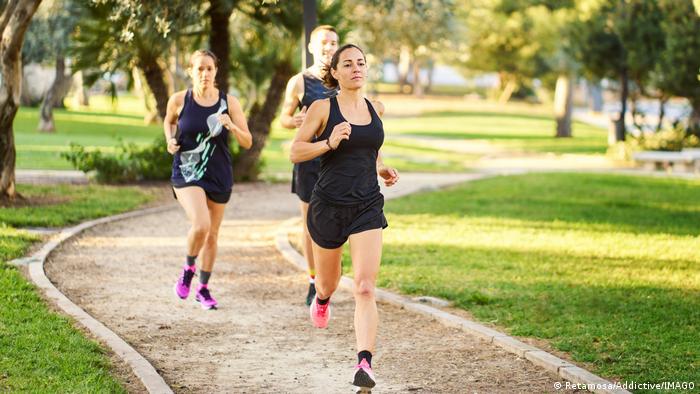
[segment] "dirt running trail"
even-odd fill
[[[220,231],[219,253],[211,282],[212,292],[221,305],[218,311],[204,311],[191,299],[183,301],[175,297],[172,288],[181,267],[188,224],[181,209],[98,226],[67,242],[53,254],[46,266],[47,276],[72,300],[123,338],[152,363],[176,393],[351,393],[352,367],[356,361],[352,319],[354,304],[349,291],[340,291],[333,297],[333,316],[327,331],[312,328],[303,300],[307,289],[306,276],[284,260],[275,248],[274,237],[279,222],[298,213],[297,198],[289,193],[288,185],[237,184]],[[447,328],[430,319],[388,304],[379,303],[380,321],[377,352],[373,361],[378,381],[375,393],[553,392],[554,383],[560,379],[527,361],[456,329]]]

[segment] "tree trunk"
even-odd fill
[[[658,122],[656,128],[656,132],[660,131],[663,125],[663,121],[665,116],[665,107],[667,100],[668,102],[668,98],[664,96],[663,96],[659,98],[659,109]]]
[[[182,52],[179,47],[179,43],[175,40],[171,46],[171,52],[169,64],[169,73],[172,74],[172,92],[174,92],[186,89],[189,84],[188,76],[184,70],[188,67],[183,67],[182,59],[183,61]]]
[[[35,106],[37,103],[34,98],[33,99],[29,89],[25,87],[23,87],[22,89],[21,87],[20,98],[20,106],[26,106],[28,107]],[[24,80],[24,64],[22,64],[22,68],[21,75]]]
[[[132,78],[134,82],[134,92],[138,99],[143,102],[144,108],[146,110],[146,114],[144,116],[144,124],[148,125],[155,124],[158,118],[157,112],[153,109],[150,98],[150,93],[148,90],[147,86],[144,86],[141,70],[137,67],[132,67]]]
[[[630,94],[630,111],[632,119],[632,124],[638,131],[643,132],[643,121],[640,121],[640,118],[643,118],[643,114],[639,111],[638,102],[639,98],[638,95],[633,93],[634,94]]]
[[[51,86],[45,95],[41,106],[38,130],[45,132],[55,132],[55,126],[53,116],[53,110],[63,99],[70,85],[71,80],[69,76],[65,74],[65,59],[63,53],[59,52],[56,57],[55,72],[55,77]]]
[[[427,81],[427,85],[425,88],[425,93],[429,94],[432,93],[433,84],[434,76],[435,63],[431,58],[428,63]]]
[[[219,89],[225,92],[229,91],[230,52],[230,43],[229,20],[234,9],[234,2],[223,0],[210,0],[210,6],[208,13],[210,20],[211,32],[209,38],[209,45],[212,51],[218,57],[218,68],[216,78],[216,84]]]
[[[398,81],[400,90],[399,93],[404,93],[404,87],[407,85],[409,69],[410,69],[411,57],[410,49],[406,46],[402,46],[400,52],[398,65],[397,69],[398,73]]]
[[[600,86],[600,81],[594,83],[589,81],[587,84],[588,88],[589,95],[590,101],[590,110],[593,112],[599,113],[603,111],[603,101],[602,90]]]
[[[415,57],[412,65],[413,87],[412,92],[415,97],[422,97],[424,93],[423,86],[421,82],[420,73],[420,63]]]
[[[78,106],[89,106],[89,95],[88,88],[84,85],[83,78],[83,71],[79,71],[75,73],[73,82],[74,86],[75,94],[75,101]]]
[[[72,77],[69,71],[67,74],[64,74],[62,83],[58,86],[56,95],[54,96],[53,109],[66,109],[65,102],[65,98],[69,93],[71,88],[72,82]],[[65,59],[64,61],[64,71],[65,69]]]
[[[619,114],[619,117],[616,121],[616,125],[615,129],[616,133],[615,137],[617,142],[625,141],[626,133],[626,127],[625,122],[627,105],[627,101],[629,93],[628,78],[627,68],[625,66],[622,70],[620,77],[621,87],[621,110]]]
[[[689,128],[691,133],[696,135],[700,135],[700,97],[690,101],[692,108],[691,115],[689,121]]]
[[[249,116],[248,124],[253,138],[253,143],[251,148],[240,153],[234,161],[233,168],[234,179],[238,181],[253,181],[258,179],[260,156],[270,132],[271,124],[283,97],[287,81],[294,73],[290,58],[279,62],[274,69],[273,75],[265,97],[265,101],[262,105],[255,103],[252,107]]]
[[[166,97],[169,97],[177,91],[176,84],[176,77],[175,73],[171,67],[172,62],[161,62],[161,67],[163,78],[166,88]],[[173,60],[171,55],[169,60]]]
[[[138,60],[138,67],[142,69],[149,87],[155,98],[157,111],[161,119],[164,119],[166,114],[168,97],[168,88],[165,82],[163,70],[156,60],[156,58],[146,54],[141,54]]]
[[[517,84],[514,78],[509,76],[503,76],[502,74],[501,78],[501,86],[503,87],[503,91],[499,97],[498,102],[503,105],[509,101],[513,93],[517,87]]]
[[[556,84],[554,102],[554,109],[556,120],[556,138],[572,137],[571,125],[572,111],[572,96],[573,80],[567,75],[560,75],[557,80]]]
[[[22,81],[21,50],[25,34],[34,13],[42,0],[13,0],[5,3],[0,16],[0,61],[2,65],[2,83],[0,87],[0,200],[10,201],[15,199],[17,195],[15,188],[15,170],[16,152],[14,143],[13,122],[18,109]]]

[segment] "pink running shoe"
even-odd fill
[[[182,299],[186,299],[190,293],[191,283],[193,278],[195,274],[196,268],[195,266],[185,266],[181,275],[177,281],[174,287],[175,294]]]
[[[313,325],[318,328],[326,328],[330,319],[330,299],[327,304],[323,305],[318,304],[318,299],[319,298],[315,297],[310,307],[310,315]]]
[[[217,309],[218,302],[212,297],[210,293],[207,285],[200,284],[197,289],[195,299],[195,301],[199,302],[202,308],[206,310]]]
[[[357,392],[364,393],[368,393],[376,384],[372,369],[371,368],[367,361],[363,358],[359,364],[355,368],[355,372],[353,380],[353,385],[357,387]]]

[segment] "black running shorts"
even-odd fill
[[[320,159],[315,159],[309,161],[298,163],[294,165],[291,191],[297,195],[302,202],[309,203],[311,198],[312,192],[319,177],[320,165]]]
[[[231,192],[223,193],[212,192],[204,190],[207,198],[208,199],[216,203],[222,204],[226,204],[230,200]],[[177,201],[177,196],[174,190],[176,188],[180,188],[192,186],[193,185],[187,185],[183,186],[173,186],[173,196]],[[200,186],[195,186],[198,187]]]
[[[314,193],[311,198],[307,218],[307,225],[311,237],[316,244],[327,249],[334,249],[343,245],[350,235],[373,229],[387,228],[388,224],[383,212],[384,199],[381,194],[369,201],[351,206],[344,206],[329,204],[321,199]]]

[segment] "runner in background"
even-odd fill
[[[289,129],[298,129],[303,122],[309,107],[316,100],[332,97],[337,94],[337,89],[324,87],[322,79],[324,67],[328,65],[338,46],[338,34],[331,25],[321,25],[314,29],[310,35],[309,50],[314,59],[313,65],[290,79],[287,85],[281,117],[282,126]],[[318,178],[320,163],[320,158],[316,158],[306,162],[296,163],[293,170],[291,191],[299,197],[301,214],[303,226],[302,244],[303,254],[308,264],[309,286],[305,304],[309,306],[315,294],[315,266],[312,251],[311,241],[306,224],[308,206],[313,188]]]
[[[191,283],[196,271],[196,258],[201,254],[202,260],[195,300],[205,309],[216,309],[218,303],[211,294],[208,285],[217,253],[218,232],[223,218],[225,207],[230,198],[233,185],[232,160],[229,148],[229,134],[233,136],[241,147],[248,149],[252,144],[252,137],[238,100],[216,88],[214,82],[217,69],[217,57],[209,50],[198,50],[191,55],[189,70],[193,88],[175,93],[169,98],[166,115],[163,123],[168,152],[173,154],[171,181],[174,196],[183,208],[191,224],[187,240],[187,254],[185,264],[175,285],[175,294],[182,299],[186,299],[190,292]]]

